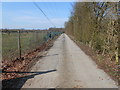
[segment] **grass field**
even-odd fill
[[[12,60],[16,59],[16,56],[17,58],[19,54],[18,51],[18,33],[16,32],[12,33],[2,33],[2,59],[5,60]],[[37,32],[29,32],[25,33],[27,32],[20,33],[20,37],[21,49],[22,55],[32,50],[37,48],[39,46],[45,41],[44,38],[46,37],[47,33],[48,32],[41,32],[43,31],[39,32],[35,33]]]

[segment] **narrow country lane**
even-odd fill
[[[43,57],[32,67],[31,72],[38,72],[38,74],[34,75],[35,76],[27,80],[24,84],[22,88],[117,88],[117,85],[115,85],[115,82],[102,70],[98,68],[94,61],[81,50],[66,34],[62,34],[54,43],[53,47],[50,50],[46,51],[48,53]],[[42,72],[44,73],[39,73]]]

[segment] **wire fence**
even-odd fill
[[[2,31],[2,59],[5,60],[13,60],[17,58],[19,58],[26,53],[27,53],[39,47],[44,43],[48,41],[49,39],[53,39],[56,36],[61,34],[62,32],[57,31],[41,30],[11,30],[9,31]]]

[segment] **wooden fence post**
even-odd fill
[[[18,30],[18,49],[19,59],[21,59],[21,49],[20,36],[20,30]]]

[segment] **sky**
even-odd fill
[[[47,29],[51,27],[54,27],[45,17],[42,13],[33,3],[34,2],[3,2],[2,5],[2,28],[15,29],[22,29],[20,28],[29,29]],[[73,2],[36,2],[39,6],[44,12],[47,16],[52,22],[55,26],[59,28],[64,27],[64,24],[66,20],[67,22],[70,15],[72,8],[71,3]]]

